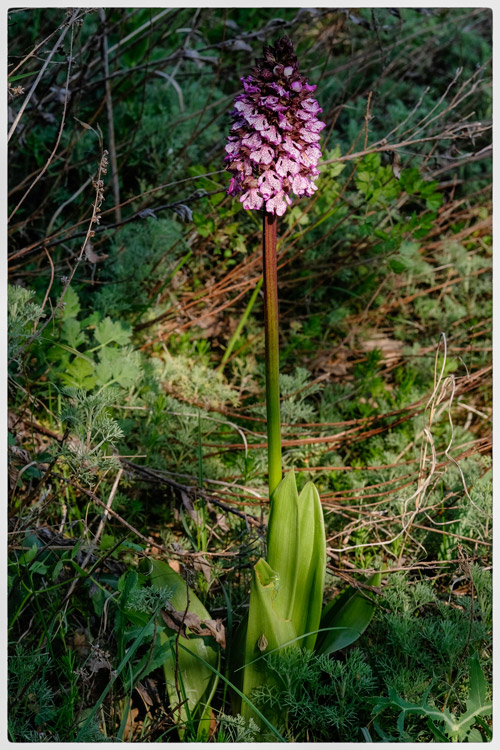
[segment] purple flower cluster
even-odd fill
[[[233,195],[243,193],[240,198],[244,208],[257,210],[265,206],[267,212],[282,216],[292,201],[288,195],[292,192],[297,196],[311,196],[317,188],[315,181],[319,173],[317,165],[322,153],[319,146],[320,132],[326,125],[316,117],[322,110],[311,94],[316,89],[316,85],[310,85],[300,73],[291,40],[284,36],[272,47],[264,46],[264,57],[258,60],[250,76],[241,78],[245,92],[235,97],[234,109],[230,112],[233,121],[226,148],[226,169],[232,174],[228,194]]]

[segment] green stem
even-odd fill
[[[265,309],[266,402],[267,406],[268,458],[268,470],[269,494],[271,499],[274,491],[282,479],[281,460],[281,433],[280,410],[279,377],[279,345],[278,320],[277,256],[276,252],[277,238],[277,230],[276,216],[265,212],[263,226],[263,266]]]

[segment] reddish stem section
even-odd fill
[[[269,492],[270,498],[281,480],[282,476],[281,463],[281,434],[280,411],[279,378],[279,344],[278,311],[277,260],[277,223],[275,215],[265,212],[263,223],[263,265],[265,309],[266,385],[267,426],[268,440],[268,460]]]

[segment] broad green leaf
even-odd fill
[[[252,574],[251,594],[245,643],[244,660],[243,693],[250,698],[254,688],[261,685],[270,684],[270,677],[266,672],[266,665],[262,655],[294,640],[297,634],[292,621],[282,617],[275,606],[278,596],[277,587],[279,583],[278,575],[265,560],[260,559],[254,567]],[[260,721],[254,711],[247,703],[243,702],[241,708],[242,715],[246,718],[252,717],[260,726]],[[268,719],[273,721],[273,717],[266,714]]]
[[[467,741],[470,742],[483,742],[483,738],[480,732],[476,729],[472,729],[469,733],[467,737]]]
[[[61,333],[62,337],[69,345],[75,349],[83,343],[85,343],[86,338],[81,328],[80,322],[72,317],[64,320]]]
[[[62,312],[62,319],[65,320],[72,318],[76,318],[81,308],[78,295],[71,285],[67,290],[64,297],[63,301],[64,305]]]
[[[220,653],[213,640],[207,637],[178,637],[178,643],[184,647],[175,649],[176,632],[166,627],[160,634],[160,643],[165,645],[170,638],[172,648],[163,663],[167,690],[171,706],[175,707],[185,699],[187,703],[182,705],[179,710],[179,717],[182,725],[191,718],[199,721],[198,736],[208,736],[210,720],[210,703],[219,678],[199,660],[205,661],[213,667],[218,669],[220,658]],[[184,580],[166,563],[151,558],[152,571],[150,575],[151,584],[155,588],[167,587],[173,591],[170,602],[175,610],[182,612],[188,607],[188,611],[195,614],[202,620],[210,620],[210,615],[196,595],[186,584]]]
[[[318,491],[312,482],[308,482],[302,490],[298,499],[299,515],[299,547],[297,553],[297,579],[293,607],[292,618],[297,634],[312,633],[300,642],[299,647],[313,649],[318,635],[314,632],[320,627],[326,566],[326,544],[323,513]]]
[[[298,496],[295,479],[295,474],[293,470],[287,473],[274,492],[272,497],[267,536],[267,561],[277,578],[277,585],[275,591],[275,607],[283,619],[290,619],[293,612],[295,592],[297,581],[299,537],[299,515]]]
[[[428,704],[429,687],[419,704],[409,702],[401,698],[391,686],[388,690],[388,698],[380,697],[373,699],[372,715],[377,714],[388,708],[396,709],[400,711],[397,721],[398,730],[402,736],[405,730],[404,725],[406,716],[413,714],[427,717],[428,725],[436,737],[441,736],[441,731],[433,724],[444,722],[444,734],[452,741],[462,742],[466,740],[477,741],[478,734],[473,728],[474,724],[479,723],[482,716],[490,716],[492,712],[491,702],[485,703],[486,694],[484,678],[476,655],[469,660],[469,698],[467,702],[467,710],[457,718],[448,708],[440,709],[436,706],[432,706]]]
[[[96,324],[94,334],[97,341],[102,345],[106,345],[112,342],[115,342],[121,345],[125,345],[129,343],[131,336],[131,329],[120,322],[113,322],[108,316],[105,319]]]
[[[140,355],[129,347],[121,348],[105,347],[99,351],[99,362],[95,369],[96,380],[98,385],[106,385],[111,381],[115,381],[123,387],[127,388],[136,384],[139,380],[141,376]]]
[[[436,724],[432,721],[430,717],[428,717],[427,724],[435,739],[440,742],[448,742],[449,740],[440,728],[436,726]]]
[[[294,472],[290,471],[277,487],[272,497],[267,539],[268,543],[267,562],[261,559],[254,568],[244,651],[244,672],[242,688],[244,694],[251,698],[251,692],[258,685],[271,684],[273,679],[266,671],[266,665],[262,655],[286,645],[312,649],[316,640],[316,631],[320,624],[326,562],[326,547],[323,514],[318,492],[311,482],[306,485],[299,496],[297,492]],[[242,715],[250,717],[254,712],[244,704],[241,708]],[[271,720],[282,720],[282,716],[267,717]],[[235,651],[242,648],[235,643]],[[305,638],[301,638],[307,633],[312,633]]]
[[[325,609],[321,621],[321,628],[343,628],[339,630],[332,630],[320,638],[317,649],[319,653],[329,654],[344,648],[357,640],[367,627],[372,618],[375,608],[375,603],[370,597],[350,587],[337,596]],[[377,572],[369,581],[370,585],[379,585],[381,576]]]
[[[66,368],[66,372],[61,375],[62,380],[69,385],[80,387],[86,390],[92,389],[96,383],[95,372],[95,368],[94,364],[80,357],[76,357]]]
[[[469,660],[469,694],[467,702],[467,709],[472,712],[484,705],[486,696],[486,683],[483,672],[481,668],[477,654],[474,654]]]

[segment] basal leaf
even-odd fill
[[[211,637],[178,637],[176,632],[166,627],[160,634],[160,641],[162,645],[170,641],[171,646],[163,664],[168,695],[172,708],[182,703],[178,713],[181,726],[190,718],[204,725],[198,727],[198,732],[203,736],[208,733],[209,717],[207,710],[219,679],[200,659],[218,669],[220,658],[219,649]],[[184,580],[166,563],[151,558],[152,571],[150,575],[151,584],[155,588],[167,587],[173,591],[169,600],[173,608],[178,611],[187,611],[196,614],[202,620],[210,620],[210,615],[196,595],[186,584]],[[176,640],[183,648],[175,648]],[[179,728],[179,732],[182,740],[182,733]]]
[[[343,628],[328,632],[322,636],[318,645],[319,653],[329,654],[344,648],[357,640],[367,627],[372,618],[375,608],[375,604],[372,598],[351,587],[349,587],[337,597],[325,608],[321,621],[321,628]],[[370,585],[379,585],[381,574],[376,573],[370,580]]]
[[[265,659],[260,658],[266,651],[271,651],[291,642],[296,638],[296,631],[291,620],[282,617],[275,605],[277,600],[277,588],[279,581],[277,574],[264,559],[260,559],[253,568],[249,611],[244,650],[244,662],[243,693],[250,698],[253,689],[258,686],[273,683],[266,669]],[[252,708],[244,701],[241,707],[241,714],[247,718],[252,717],[260,726],[260,722]],[[273,716],[267,716],[268,720],[273,721]]]
[[[275,593],[276,600],[275,605],[276,609],[284,619],[288,619],[292,616],[297,579],[299,536],[299,518],[298,495],[295,480],[295,474],[293,470],[287,473],[272,495],[270,516],[268,524],[267,543],[268,548],[267,561],[277,578]]]
[[[484,705],[486,696],[486,683],[484,675],[479,662],[477,654],[474,654],[469,660],[469,694],[467,702],[467,707],[469,711],[474,712]]]
[[[312,633],[297,644],[301,647],[312,650],[316,641],[317,634],[313,632],[319,628],[321,617],[326,566],[326,545],[323,514],[321,503],[317,489],[312,482],[308,482],[302,490],[298,499],[299,515],[299,546],[297,554],[297,579],[292,616],[296,631],[299,636],[306,633]]]

